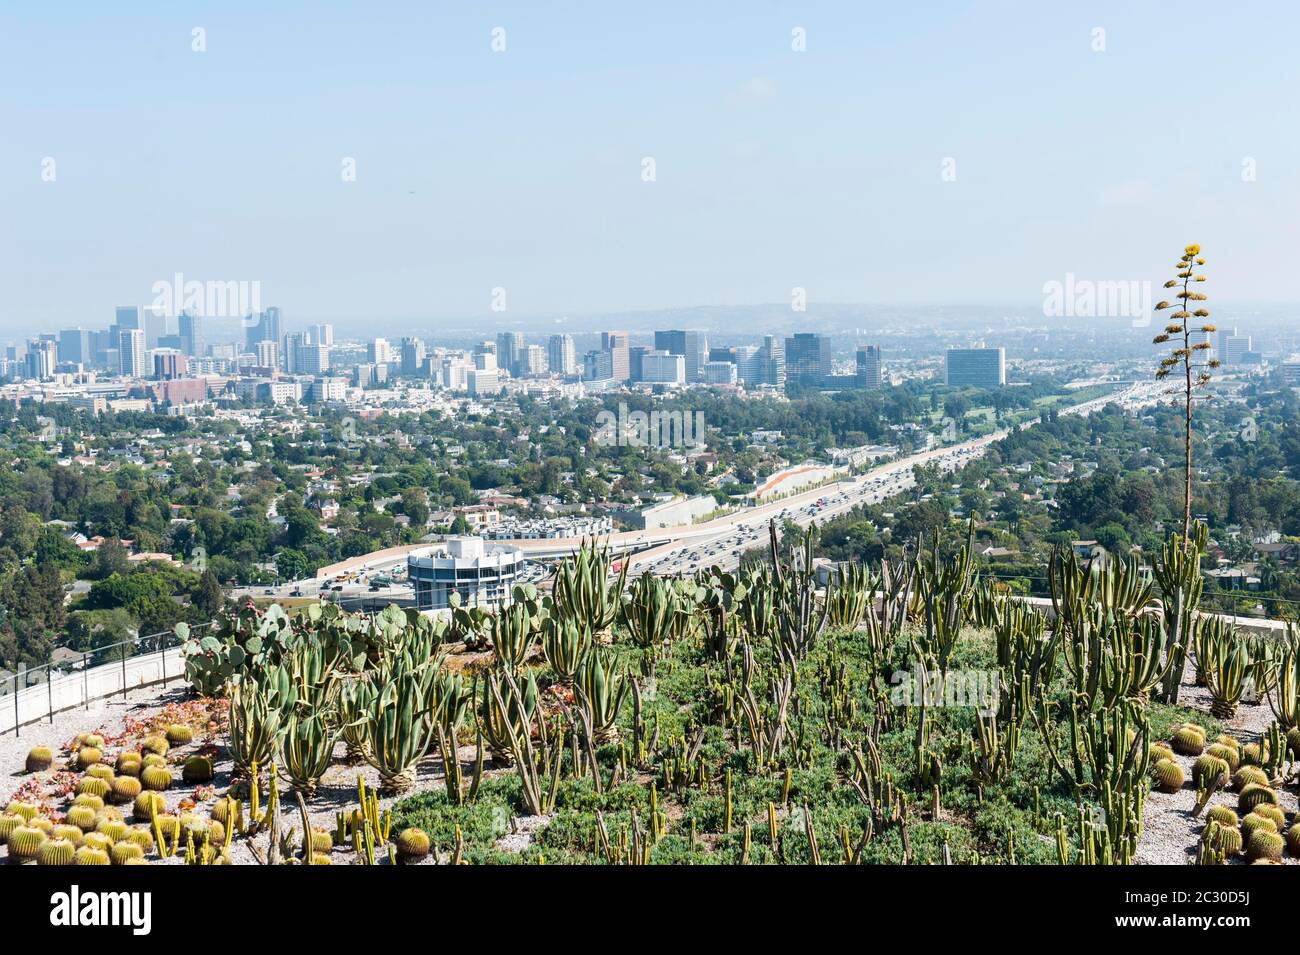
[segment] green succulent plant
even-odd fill
[[[145,851],[138,844],[128,841],[115,842],[110,851],[110,857],[112,865],[126,865],[130,860],[143,859]]]
[[[181,724],[174,724],[167,727],[165,733],[165,737],[170,746],[189,744],[193,739],[193,729],[187,725]]]
[[[119,776],[112,782],[112,797],[116,803],[132,803],[142,790],[142,782],[134,776]]]
[[[1195,760],[1192,770],[1192,777],[1195,784],[1198,788],[1208,788],[1215,779],[1219,780],[1219,785],[1226,787],[1230,781],[1231,775],[1227,762],[1207,752]]]
[[[10,859],[21,861],[32,860],[36,858],[40,848],[48,839],[47,834],[41,829],[28,825],[15,828],[8,838],[7,842]]]
[[[99,763],[102,757],[102,753],[100,749],[87,745],[81,747],[77,754],[77,763],[78,767],[84,769]]]
[[[418,828],[410,827],[402,831],[396,838],[396,843],[398,859],[405,864],[409,864],[424,858],[430,853],[430,840],[424,831]]]
[[[1247,814],[1259,806],[1268,804],[1277,805],[1277,796],[1275,792],[1266,786],[1252,783],[1245,786],[1239,794],[1239,811]]]
[[[1278,832],[1261,829],[1253,832],[1246,843],[1246,858],[1252,862],[1262,860],[1281,861],[1284,845],[1284,839]]]
[[[38,865],[64,866],[73,864],[76,847],[72,841],[65,839],[49,839],[39,847],[37,854]]]
[[[1172,739],[1172,748],[1176,753],[1187,756],[1199,756],[1205,748],[1205,735],[1199,728],[1185,725],[1174,732]]]
[[[167,768],[156,766],[151,766],[143,769],[139,778],[144,788],[156,792],[164,791],[170,787],[173,781],[172,773]]]
[[[1185,779],[1182,768],[1176,763],[1170,760],[1162,760],[1153,766],[1153,771],[1158,788],[1163,792],[1170,793],[1178,791],[1183,786]]]
[[[1269,782],[1267,774],[1256,766],[1241,766],[1233,776],[1233,788],[1240,792],[1250,785],[1268,786]]]
[[[187,758],[182,768],[182,780],[189,785],[210,783],[214,777],[214,767],[211,759],[205,756],[195,755]]]
[[[133,814],[136,821],[146,823],[151,822],[155,815],[165,811],[165,800],[157,791],[144,791],[137,796],[133,805]]]
[[[106,851],[88,846],[82,846],[75,851],[73,864],[78,866],[101,865],[110,865],[111,861],[109,855]]]
[[[70,807],[65,817],[68,824],[75,825],[84,832],[93,830],[96,824],[96,811],[88,806],[75,806]]]
[[[1287,829],[1285,836],[1286,844],[1288,852],[1294,857],[1300,857],[1300,821]]]
[[[50,769],[53,763],[53,754],[49,747],[38,746],[31,749],[27,756],[25,766],[26,772],[31,773],[41,772]]]
[[[1209,808],[1206,813],[1207,820],[1214,821],[1219,823],[1224,826],[1235,828],[1239,825],[1239,821],[1237,813],[1228,806],[1220,805],[1216,805]]]
[[[112,791],[110,784],[101,778],[90,776],[85,776],[77,783],[76,790],[77,795],[86,794],[94,795],[102,799],[107,797]]]

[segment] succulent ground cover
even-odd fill
[[[1133,559],[1095,567],[1058,552],[1048,569],[1054,608],[1049,620],[974,573],[969,540],[934,540],[900,559],[816,576],[810,536],[783,557],[774,529],[769,563],[732,573],[710,568],[689,579],[627,578],[594,543],[557,567],[548,593],[521,586],[501,612],[456,606],[446,620],[391,608],[370,617],[317,605],[292,613],[246,607],[225,615],[201,636],[182,633],[194,698],[124,719],[115,733],[88,732],[25,756],[26,778],[0,815],[9,860],[49,864],[283,864],[585,863],[626,864],[1124,864],[1140,860],[1144,820],[1183,830],[1190,859],[1204,863],[1288,861],[1300,847],[1293,797],[1300,665],[1293,640],[1265,643],[1197,612],[1200,538],[1172,541],[1148,568]],[[1248,735],[1225,732],[1266,707],[1273,718]]]

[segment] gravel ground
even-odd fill
[[[1154,790],[1148,795],[1144,805],[1142,830],[1136,854],[1137,864],[1187,864],[1194,861],[1196,849],[1205,825],[1205,814],[1192,818],[1197,796],[1191,772],[1195,758],[1175,754],[1175,759],[1183,769],[1187,781],[1179,791],[1170,794]],[[1272,710],[1266,700],[1257,705],[1241,704],[1233,719],[1224,722],[1225,730],[1244,744],[1257,741],[1274,720]],[[1179,697],[1179,704],[1209,713],[1211,695],[1205,688],[1192,685],[1190,667]],[[1277,791],[1281,809],[1292,819],[1297,810],[1297,798],[1294,790],[1279,787]],[[1218,791],[1211,799],[1209,805],[1225,805],[1237,811],[1237,794],[1226,789]],[[1283,857],[1283,863],[1294,865],[1300,861],[1288,854]],[[1229,859],[1228,864],[1245,864],[1244,858]]]

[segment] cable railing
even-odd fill
[[[180,651],[181,641],[172,630],[139,636],[82,652],[79,658],[23,669],[17,673],[0,676],[0,735],[11,731],[21,737],[21,727],[47,720],[52,724],[56,714],[80,707],[89,709],[91,703],[120,695],[126,700],[131,690],[169,682],[184,676],[184,660]],[[212,623],[208,622],[191,626],[191,633],[200,632]]]

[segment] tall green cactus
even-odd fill
[[[552,596],[556,610],[561,616],[577,620],[590,628],[593,633],[601,633],[608,630],[616,620],[620,609],[620,596],[625,588],[628,566],[626,560],[611,583],[612,559],[607,545],[600,545],[594,540],[583,541],[579,549],[568,559],[558,562],[554,571]]]

